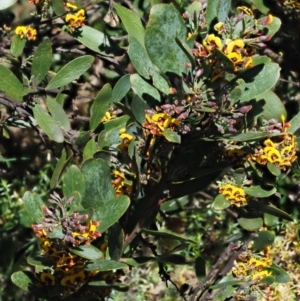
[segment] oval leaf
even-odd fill
[[[137,74],[134,74],[130,76],[130,80],[132,87],[132,88],[137,95],[147,103],[150,105],[152,104],[153,105],[157,102],[161,101],[160,95],[156,88],[149,84],[144,80]]]
[[[56,123],[52,117],[38,104],[37,104],[33,107],[32,111],[33,110],[34,117],[37,123],[41,128],[50,138],[56,142],[61,143],[64,141],[64,136],[61,129],[60,128]]]
[[[245,81],[245,90],[242,95],[240,99],[241,102],[245,102],[257,97],[269,90],[276,84],[279,78],[280,74],[280,68],[278,64],[272,62],[270,63],[257,65],[250,69],[243,71],[239,77]]]
[[[93,63],[95,57],[88,55],[84,56],[82,56],[75,59],[70,62],[66,65],[51,79],[46,88],[47,89],[54,89],[68,84],[79,77],[90,68]]]
[[[60,104],[55,101],[55,100],[48,97],[46,100],[46,104],[53,118],[59,126],[61,128],[65,131],[69,131],[71,128],[69,119],[65,112]]]
[[[112,102],[118,102],[123,99],[130,89],[131,84],[130,83],[130,75],[126,74],[120,78],[116,84],[113,89],[111,98]]]
[[[181,76],[182,73],[187,73],[188,69],[185,67],[185,63],[190,61],[185,53],[176,42],[176,38],[179,38],[181,41],[186,42],[187,30],[182,17],[177,9],[171,4],[158,4],[151,8],[149,21],[147,25],[145,37],[145,43],[146,49],[152,62],[165,73],[168,72],[172,72]]]
[[[253,247],[254,251],[260,251],[264,249],[266,247],[273,244],[275,237],[274,233],[269,231],[261,231],[258,233],[258,237],[257,237],[253,240],[254,242]]]
[[[239,225],[244,229],[248,231],[254,231],[258,230],[262,227],[263,223],[263,219],[261,218],[239,218],[238,221]]]
[[[27,39],[22,39],[19,35],[15,35],[12,40],[10,50],[12,55],[16,57],[20,56],[23,52],[23,50],[26,44]]]
[[[73,194],[74,191],[78,191],[83,199],[85,192],[85,183],[84,178],[81,172],[77,166],[73,165],[72,166],[71,165],[63,176],[62,184],[63,188],[63,193],[66,198],[70,198]]]
[[[253,197],[262,198],[267,197],[272,195],[276,192],[276,188],[274,187],[270,190],[264,190],[261,186],[257,185],[258,186],[252,186],[248,188],[245,188],[244,190],[246,194],[251,196]]]
[[[114,56],[111,52],[111,44],[109,38],[102,32],[91,27],[84,25],[86,26],[81,27],[79,33],[75,31],[72,34],[73,37],[88,48],[98,53],[108,56]]]
[[[69,249],[74,254],[86,259],[93,260],[101,258],[103,258],[103,253],[97,248],[92,245],[83,245]]]
[[[121,195],[120,197],[112,199],[107,202],[102,206],[96,209],[95,210],[93,218],[96,220],[100,221],[100,225],[99,225],[98,229],[100,232],[104,232],[111,226],[116,223],[125,212],[129,206],[130,202],[130,199],[125,195]]]
[[[0,80],[0,91],[4,92],[6,95],[17,101],[22,101],[23,97],[25,94],[25,89],[17,77],[7,68],[0,64],[0,78],[3,80]]]
[[[109,271],[117,269],[123,269],[127,267],[128,266],[124,263],[111,260],[103,260],[99,259],[92,262],[88,263],[84,270],[89,271],[100,270],[101,272],[104,271]]]
[[[91,108],[91,113],[90,124],[91,130],[95,130],[98,125],[99,125],[101,121],[108,109],[111,101],[112,91],[110,84],[106,83],[102,88],[97,95],[95,100]]]
[[[217,210],[223,210],[229,207],[230,207],[231,203],[230,201],[226,199],[224,195],[220,194],[218,195],[217,195],[213,202],[213,207]]]
[[[37,223],[41,222],[43,215],[42,207],[44,204],[44,203],[40,197],[28,191],[24,193],[23,200],[25,208],[25,209],[33,223]]]
[[[49,39],[46,39],[38,46],[32,61],[31,74],[36,85],[38,85],[44,78],[47,74],[50,68],[52,60],[52,50],[51,43]]]
[[[117,13],[121,19],[125,28],[129,35],[137,40],[140,44],[144,46],[144,41],[145,31],[140,18],[138,14],[133,11],[128,9],[121,5],[114,2],[114,8],[116,9]]]
[[[86,188],[86,192],[82,202],[82,206],[86,208],[92,207],[97,208],[104,205],[106,203],[110,203],[113,198],[115,198],[115,193],[112,187],[111,182],[111,173],[109,165],[105,161],[101,159],[89,159],[82,164],[81,171],[85,180]],[[110,211],[108,215],[112,213],[114,211]]]

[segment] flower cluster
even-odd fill
[[[21,39],[26,38],[28,40],[30,40],[35,41],[37,36],[37,30],[33,28],[30,26],[18,26],[15,30],[16,35],[20,36]]]
[[[219,193],[225,196],[226,199],[230,201],[232,205],[234,205],[238,207],[246,205],[249,197],[246,195],[244,189],[236,186],[232,184],[221,184],[219,188]]]
[[[228,39],[224,42],[217,36],[210,34],[203,40],[202,44],[197,44],[198,48],[198,53],[193,52],[201,56],[207,56],[212,53],[216,49],[217,49],[225,54],[227,58],[228,58],[233,62],[234,66],[234,72],[239,70],[248,68],[252,66],[252,60],[251,53],[249,53],[245,47],[245,42],[241,39],[236,39],[234,40]],[[215,27],[219,29],[221,25],[224,26],[224,23],[218,23]]]
[[[68,23],[68,27],[73,31],[74,31],[78,28],[84,26],[85,17],[85,13],[84,9],[81,9],[74,13],[68,13],[65,18],[66,23]],[[73,10],[77,10],[78,9],[77,6],[69,3],[67,3],[66,6]]]
[[[118,281],[122,273],[119,271],[107,271],[103,272],[99,269],[95,270],[86,269],[89,260],[76,254],[72,250],[84,245],[89,245],[102,235],[96,229],[100,222],[89,220],[88,215],[75,212],[68,214],[67,212],[72,204],[72,198],[68,200],[62,199],[55,193],[49,201],[49,202],[54,205],[48,208],[43,205],[44,218],[40,224],[34,224],[32,227],[41,244],[42,254],[45,258],[51,262],[51,267],[44,266],[43,270],[36,269],[34,275],[37,280],[37,285],[39,288],[50,286],[54,287],[53,290],[59,288],[62,293],[63,298],[67,297],[75,293],[82,297],[80,289],[95,277],[99,281],[103,281],[107,284],[112,284]],[[88,292],[83,290],[82,295],[87,293],[92,297],[103,298],[111,293],[111,288],[107,287],[93,292]],[[104,242],[99,246],[102,253],[102,258],[105,258],[108,243]]]
[[[239,16],[226,21],[225,23],[221,22],[217,23],[214,27],[214,29],[217,34],[212,33],[207,35],[200,43],[195,40],[195,47],[192,51],[195,57],[202,59],[207,60],[211,68],[212,76],[211,81],[214,81],[223,75],[226,61],[230,60],[233,67],[233,71],[235,72],[252,67],[253,63],[252,57],[256,54],[256,48],[261,48],[265,47],[264,41],[267,41],[269,38],[263,35],[263,26],[269,25],[273,22],[273,18],[270,14],[264,19],[260,20],[256,20],[253,15],[253,12],[248,7],[238,7]],[[242,18],[244,22],[243,29],[238,33],[233,29],[240,24]],[[189,37],[194,36],[191,33]]]
[[[244,261],[236,261],[232,270],[233,275],[237,278],[243,278],[248,277],[252,279],[252,280],[256,280],[258,281],[266,277],[271,276],[272,273],[265,269],[271,266],[272,262],[271,258],[260,256],[255,256],[251,255],[253,256],[244,258]]]
[[[171,130],[175,130],[180,124],[179,120],[163,112],[161,113],[157,113],[151,110],[147,110],[146,116],[146,122],[143,123],[143,126],[147,134],[151,134],[155,136],[161,136],[165,130],[165,129],[170,128]]]
[[[132,183],[128,183],[130,182],[126,179],[124,172],[119,171],[117,170],[113,170],[112,177],[112,185],[115,190],[117,196],[124,195],[122,194],[129,195],[130,195],[132,188]]]
[[[255,161],[259,164],[264,165],[268,163],[268,162],[273,164],[277,167],[281,168],[282,170],[286,170],[286,168],[291,167],[292,163],[297,159],[296,152],[297,151],[296,136],[290,133],[286,133],[279,137],[275,137],[271,139],[266,139],[261,147],[252,155],[248,158]]]
[[[122,151],[127,150],[130,143],[135,140],[135,137],[133,135],[126,133],[126,129],[125,128],[121,128],[119,132],[119,137],[121,141],[121,145],[120,143],[117,147],[118,150]]]

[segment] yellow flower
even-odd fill
[[[262,165],[264,165],[269,162],[275,164],[275,166],[279,167],[284,170],[292,165],[292,164],[297,158],[296,154],[297,150],[296,140],[296,136],[289,133],[285,133],[279,142],[274,142],[270,139],[265,140],[264,143],[265,147],[260,147],[258,151],[254,154],[250,156],[250,160],[253,160]]]
[[[35,29],[30,26],[24,27],[26,26],[19,26],[15,29],[15,33],[20,36],[21,39],[25,38],[29,40],[36,40],[37,33],[36,29]]]
[[[65,18],[66,23],[69,23],[68,26],[73,32],[76,28],[84,26],[85,17],[85,13],[84,9],[80,9],[77,13],[73,14],[67,14]]]
[[[34,40],[32,41],[36,40],[37,32],[37,30],[29,26],[28,25],[27,30],[26,36],[28,40]]]
[[[243,13],[250,16],[253,16],[253,13],[251,9],[245,6],[239,6],[241,7],[237,7],[237,11],[240,13]]]
[[[269,271],[264,270],[262,271],[256,272],[251,275],[251,277],[253,280],[257,278],[261,279],[267,277],[271,275],[271,272]]]
[[[217,48],[218,49],[221,51],[222,49],[222,43],[221,39],[213,34],[210,34],[204,41],[203,39],[203,44],[206,49],[208,52],[212,52],[213,50]]]
[[[214,26],[214,30],[218,32],[218,34],[222,34],[225,30],[225,24],[223,22],[219,22],[215,25]]]
[[[19,26],[15,29],[15,33],[20,36],[20,37],[22,40],[25,36],[26,38],[27,28],[24,26]]]
[[[104,114],[106,115],[101,119],[101,122],[106,122],[116,118],[116,115],[113,114],[113,115],[109,112],[108,111]]]
[[[143,125],[150,133],[154,135],[161,136],[165,129],[167,128],[171,128],[172,130],[176,127],[180,125],[180,121],[175,118],[173,118],[169,115],[165,113],[156,113],[152,115],[150,115],[146,114],[146,122],[143,123]]]
[[[225,185],[221,185],[219,188],[219,193],[220,193],[225,196],[226,199],[230,201],[232,205],[236,205],[238,207],[242,206],[247,204],[247,196],[242,188],[240,188],[231,184],[227,184]]]
[[[229,54],[231,53],[237,49],[243,48],[245,44],[244,44],[243,40],[239,39],[236,39],[238,40],[232,41],[230,42],[227,47],[227,53]]]
[[[55,284],[55,279],[53,275],[49,272],[43,272],[42,274],[41,272],[40,279],[41,281],[46,283],[47,284],[51,284],[53,287]]]

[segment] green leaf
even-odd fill
[[[65,149],[63,149],[61,155],[61,156],[57,163],[53,172],[52,177],[50,181],[50,187],[51,189],[55,188],[57,184],[59,181],[61,175],[69,160],[70,161],[72,157],[71,155],[67,160],[66,152]]]
[[[64,2],[61,0],[52,0],[51,3],[52,6],[54,11],[57,16],[61,16],[61,15],[65,14],[66,11],[65,10]]]
[[[42,255],[37,255],[33,257],[27,257],[27,263],[36,267],[41,267],[39,268],[45,269],[51,267],[56,263],[51,259]]]
[[[114,2],[114,8],[116,9],[117,13],[121,19],[125,28],[129,35],[137,40],[140,44],[144,46],[144,41],[145,31],[140,18],[134,11],[128,9],[121,5]]]
[[[0,64],[0,78],[3,80],[0,80],[0,90],[8,96],[17,101],[22,101],[23,97],[26,93],[25,89],[17,77],[7,68]]]
[[[280,267],[274,263],[272,263],[272,265],[265,269],[272,272],[272,274],[271,276],[275,278],[275,282],[280,283],[286,283],[291,281],[290,277],[289,276],[285,270],[284,270]]]
[[[98,152],[97,151],[98,145],[97,147],[97,142],[93,139],[91,139],[87,144],[84,149],[83,155],[83,159],[86,160],[90,158],[93,158],[94,153]]]
[[[47,74],[50,68],[52,60],[52,51],[51,42],[49,39],[45,39],[37,48],[32,61],[31,74],[36,85],[40,85],[39,84],[44,78]]]
[[[259,232],[258,233],[258,237],[257,237],[253,240],[254,242],[253,247],[254,251],[260,251],[264,249],[266,247],[273,244],[275,237],[274,233],[269,231],[261,231]]]
[[[70,122],[68,117],[60,104],[55,101],[55,100],[48,97],[46,100],[46,104],[54,120],[60,128],[61,128],[65,131],[69,131],[71,128]]]
[[[77,40],[88,48],[98,53],[108,56],[113,56],[112,52],[111,51],[111,43],[108,37],[104,33],[86,25],[82,27],[81,26],[79,33],[77,32],[73,32],[72,36]]]
[[[117,222],[126,211],[129,206],[130,203],[130,199],[125,195],[121,195],[121,196],[117,198],[111,199],[103,205],[102,206],[95,209],[94,215],[94,219],[100,221],[100,224],[98,228],[100,232],[104,232],[111,226]]]
[[[60,143],[64,142],[64,136],[62,131],[53,118],[48,114],[46,110],[44,110],[42,106],[38,104],[37,104],[33,107],[32,111],[33,110],[34,117],[36,121],[39,126],[50,138],[56,142]]]
[[[167,141],[174,143],[176,143],[180,144],[181,142],[181,134],[180,136],[177,132],[170,130],[172,129],[167,128],[163,131],[162,135],[167,139]]]
[[[275,136],[279,136],[279,134],[272,134],[264,132],[247,132],[249,133],[236,134],[230,135],[226,135],[221,139],[229,139],[234,141],[238,141],[242,142],[259,140],[262,139]]]
[[[110,258],[113,260],[119,260],[122,255],[123,251],[124,236],[124,232],[119,223],[115,223],[112,227],[109,228],[108,235],[108,245]]]
[[[268,170],[275,176],[278,177],[281,175],[281,171],[280,167],[275,166],[275,164],[268,162],[267,165]]]
[[[151,79],[149,75],[151,71],[153,68],[153,64],[150,59],[146,50],[142,44],[136,39],[133,37],[129,36],[129,43],[128,54],[130,58],[131,62],[137,71],[140,75],[147,79]]]
[[[82,164],[81,171],[85,180],[86,186],[86,192],[82,202],[82,206],[86,208],[90,208],[91,207],[96,208],[102,206],[107,203],[110,203],[115,197],[115,193],[112,187],[111,182],[111,173],[109,165],[105,161],[101,159],[89,159]]]
[[[112,90],[111,86],[107,82],[102,88],[97,95],[95,100],[91,108],[91,112],[90,125],[91,130],[95,130],[98,125],[99,125],[101,121],[108,109],[111,101],[112,94]]]
[[[89,55],[85,55],[77,58],[73,60],[66,65],[51,79],[46,88],[48,90],[57,88],[61,87],[70,83],[79,77],[90,68],[93,63],[94,59],[94,57]]]
[[[145,43],[146,49],[151,60],[163,73],[170,72],[180,75],[183,73],[187,73],[188,69],[184,64],[189,61],[189,59],[185,53],[176,42],[176,38],[178,38],[185,43],[187,36],[187,32],[185,24],[182,17],[177,9],[171,4],[158,4],[151,8],[149,21],[146,28],[145,39]]]
[[[132,87],[132,88],[137,95],[147,103],[150,105],[161,101],[160,95],[156,88],[149,84],[137,74],[133,74],[130,76],[130,80]]]
[[[159,90],[165,94],[168,95],[170,94],[170,86],[166,79],[160,74],[153,69],[150,74],[150,77],[152,77],[153,83],[154,86]]]
[[[81,172],[77,166],[73,165],[72,164],[64,174],[62,179],[62,183],[63,193],[64,195],[67,199],[74,195],[74,191],[75,191],[79,192],[81,197],[84,198],[85,192],[85,183],[84,178]]]
[[[266,1],[262,0],[251,0],[251,1],[260,12],[266,15],[270,10],[267,6],[265,6],[264,2]]]
[[[230,207],[231,203],[230,201],[226,199],[224,195],[220,194],[218,195],[217,195],[213,202],[213,204],[212,204],[214,209],[219,210],[223,210],[229,207]]]
[[[203,279],[201,278],[205,277],[206,273],[206,263],[204,259],[200,256],[198,256],[195,260],[195,272],[198,279]]]
[[[258,97],[255,98],[255,100],[250,102],[252,106],[252,110],[248,113],[248,115],[253,116],[255,120],[256,121],[259,116],[261,116],[265,119],[267,120],[274,119],[281,120],[282,115],[286,118],[287,114],[285,107],[280,99],[273,91],[269,90],[264,93]]]
[[[32,192],[26,191],[23,197],[24,206],[27,213],[33,223],[40,223],[42,220],[44,213],[43,215],[42,207],[44,204],[44,203],[40,197],[40,196],[30,193]]]
[[[19,35],[15,35],[12,40],[10,50],[12,55],[16,57],[20,56],[23,52],[23,50],[25,46],[27,41],[26,39],[22,39]]]
[[[112,95],[111,98],[112,102],[118,102],[123,99],[130,89],[131,86],[130,81],[130,76],[129,74],[125,74],[127,75],[122,76],[115,85],[112,91]]]
[[[259,209],[261,212],[270,214],[271,215],[276,216],[283,219],[290,221],[293,221],[293,218],[285,212],[271,205],[268,205],[261,201],[259,201],[259,202],[252,199],[250,199],[248,203],[248,205],[256,209]]]
[[[145,110],[150,108],[150,106],[142,99],[137,95],[136,94],[132,100],[131,106],[131,110],[134,116],[134,117],[139,124],[141,124],[146,121],[145,116]]]
[[[246,70],[241,73],[239,77],[245,81],[245,90],[242,95],[240,101],[245,102],[258,97],[262,94],[271,89],[277,82],[279,78],[280,74],[280,68],[278,64],[272,62],[265,64],[257,65],[252,68]]]
[[[194,243],[197,243],[191,239],[188,238],[183,236],[176,233],[174,233],[170,231],[159,231],[151,230],[143,228],[142,230],[141,228],[141,232],[144,233],[151,235],[155,237],[170,239],[172,239],[182,241],[186,241]]]
[[[276,187],[274,187],[270,190],[264,190],[261,186],[257,185],[258,186],[252,186],[248,188],[245,188],[244,190],[246,194],[252,196],[252,197],[263,198],[273,195],[277,190],[276,191]]]
[[[278,224],[279,218],[270,214],[266,213],[264,213],[264,224],[269,227],[272,227]]]
[[[300,128],[300,111],[298,114],[294,116],[290,122],[291,126],[289,127],[288,132],[289,132],[293,134]]]
[[[84,270],[88,271],[92,271],[99,270],[102,272],[105,271],[109,271],[117,269],[122,269],[127,268],[127,265],[124,263],[116,261],[110,260],[105,260],[99,259],[89,263],[88,263],[84,269]]]
[[[92,245],[81,245],[81,246],[70,248],[70,252],[83,258],[90,259],[88,260],[93,260],[101,258],[103,258],[103,253],[97,248]]]
[[[208,26],[209,29],[212,29],[212,23],[223,22],[225,21],[228,16],[229,11],[231,7],[231,0],[214,0],[212,1],[208,1],[207,3],[206,16],[206,22]]]
[[[281,20],[278,18],[274,16],[273,15],[273,19],[271,23],[267,25],[260,24],[260,22],[264,22],[265,19],[266,21],[267,16],[257,20],[258,25],[258,29],[262,30],[262,31],[266,32],[266,36],[270,37],[270,38],[280,29],[281,25]]]
[[[19,287],[23,290],[32,294],[37,298],[48,299],[47,289],[46,291],[45,288],[38,288],[36,285],[36,279],[32,273],[27,271],[23,272],[24,271],[19,271],[12,274],[11,279],[14,284]]]
[[[263,219],[261,218],[240,218],[237,220],[239,225],[244,229],[248,231],[254,231],[258,230],[262,227],[263,223]]]

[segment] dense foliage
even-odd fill
[[[141,300],[298,300],[300,296],[299,280],[298,205],[298,180],[300,175],[297,160],[300,117],[298,113],[299,59],[299,34],[291,31],[299,25],[300,1],[234,1],[224,0],[159,2],[154,0],[113,2],[105,1],[26,0],[20,1],[7,0],[0,3],[0,78],[1,138],[0,153],[1,175],[0,198],[1,292],[4,300],[118,300],[123,298]],[[162,297],[163,286],[151,296],[145,283],[156,284],[161,281],[171,289]],[[177,278],[176,269],[179,264],[194,276]]]

